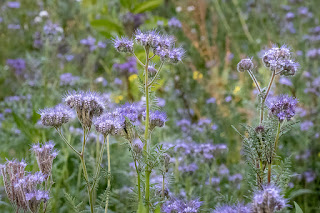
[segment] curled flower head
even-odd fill
[[[167,119],[166,113],[158,111],[152,111],[154,112],[150,112],[149,118],[150,126],[150,130],[152,130],[156,127],[163,127]],[[145,113],[144,114],[145,116]]]
[[[120,116],[115,116],[114,114],[110,113],[106,113],[97,118],[95,122],[94,121],[94,125],[97,131],[98,132],[106,136],[107,135],[120,135],[122,132],[125,124],[125,120],[124,117]]]
[[[31,149],[34,153],[36,157],[39,169],[45,176],[46,174],[46,178],[50,176],[51,174],[52,167],[53,161],[56,157],[58,155],[58,151],[54,150],[55,143],[54,145],[53,141],[49,141],[41,145],[38,143],[39,144],[34,144]]]
[[[72,111],[67,107],[61,104],[58,105],[52,108],[47,108],[42,110],[41,109],[39,114],[41,115],[41,121],[44,126],[49,126],[57,128],[61,127],[63,124],[68,123],[72,116]]]
[[[273,212],[278,211],[288,206],[287,204],[287,200],[280,194],[280,191],[276,186],[270,185],[263,187],[263,189],[259,191],[257,191],[254,195],[252,205],[252,211],[253,213],[266,212],[263,210],[267,209],[271,211],[268,212]]]
[[[95,92],[87,91],[86,92],[82,91],[77,92],[75,91],[71,91],[73,92],[69,92],[64,98],[64,101],[69,108],[73,108],[76,110],[79,121],[81,122],[84,127],[90,128],[91,126],[93,117],[97,117],[101,115],[103,112],[105,108],[104,104],[104,100],[99,94]]]
[[[134,45],[133,41],[127,38],[121,37],[123,38],[119,37],[116,37],[113,41],[114,46],[117,51],[120,52],[129,52],[129,53],[133,52],[133,45]]]
[[[237,70],[240,72],[244,72],[250,70],[252,70],[254,66],[252,60],[249,58],[245,59],[243,59],[239,62],[237,66]]]
[[[142,153],[143,147],[143,142],[142,144],[141,140],[137,139],[133,141],[132,145],[132,149],[136,155],[140,155]]]
[[[281,95],[270,99],[272,100],[268,102],[268,106],[270,110],[270,114],[278,117],[279,121],[284,121],[285,119],[290,120],[295,114],[295,109],[298,102],[296,99],[287,95]]]
[[[157,32],[155,30],[144,32],[137,30],[136,34],[135,35],[135,41],[136,41],[141,45],[145,47],[147,47],[156,48],[162,40],[161,39],[161,35]]]
[[[262,57],[262,62],[263,60],[264,65],[272,71],[276,71],[278,73],[276,74],[287,75],[294,75],[297,70],[299,66],[300,65],[292,60],[291,59],[291,52],[289,48],[287,46],[283,45],[284,46],[278,47],[274,46],[274,47],[266,51]]]

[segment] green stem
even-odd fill
[[[258,82],[255,77],[251,70],[248,70],[248,72],[250,76],[255,84],[257,89],[258,89],[259,93],[261,93],[261,89],[258,83]]]
[[[147,154],[147,158],[148,158],[149,148],[148,140],[149,136],[149,110],[150,112],[149,105],[149,94],[148,79],[148,75],[149,55],[149,47],[146,47],[145,52],[146,50],[146,56],[145,75],[145,87],[146,105],[146,109],[145,128],[145,132],[144,137],[145,141],[144,150]],[[150,174],[148,162],[147,163],[145,170],[145,192],[146,208],[146,212],[149,213],[149,209],[150,191]]]
[[[274,149],[271,156],[270,162],[268,164],[268,184],[270,184],[271,180],[271,169],[273,158],[276,152],[279,138],[280,134],[281,126],[281,124],[279,120],[278,125],[277,131],[276,135],[274,147],[273,149]]]
[[[103,154],[105,147],[106,137],[104,137],[103,145],[100,151],[99,157],[96,165],[96,174],[95,174],[92,186],[92,189],[93,191],[97,182],[98,177],[100,173],[100,169],[103,156]],[[108,134],[107,139],[109,136]],[[100,143],[99,141],[98,143]]]
[[[56,127],[56,130],[65,143],[66,144],[79,156],[80,156],[80,154],[68,141],[63,135],[60,129],[59,131]]]
[[[160,66],[156,74],[152,80],[148,85],[148,87],[152,86],[152,85],[157,78],[161,70],[164,63],[165,62],[161,62]]]
[[[142,202],[141,201],[141,186],[140,173],[137,166],[136,160],[134,158],[135,167],[137,175],[137,183],[138,187],[137,185],[138,189],[138,203]]]
[[[109,138],[109,136],[107,136],[107,159],[108,163],[107,161],[108,165],[108,177],[107,188],[108,192],[106,202],[105,209],[105,213],[107,213],[108,209],[109,197],[111,185],[111,171],[110,156]]]
[[[261,98],[261,103],[260,118],[260,124],[262,124],[264,113],[264,106],[266,99],[267,98],[271,88],[272,84],[273,83],[276,72],[277,71],[273,71],[268,87],[266,92],[265,96]]]

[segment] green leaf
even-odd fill
[[[294,212],[299,213],[303,213],[303,212],[299,205],[294,201],[294,203],[296,211]]]
[[[111,35],[110,31],[111,32],[115,32],[118,34],[123,34],[123,30],[122,25],[115,20],[113,20],[110,18],[106,18],[102,19],[97,19],[90,22],[91,26],[95,28],[100,32],[103,32],[105,36],[107,31]]]
[[[138,207],[137,213],[147,213],[147,211],[145,207],[142,202],[143,201],[140,201]]]
[[[158,205],[155,210],[154,213],[161,213],[161,210],[160,205]]]
[[[147,11],[151,11],[156,8],[160,6],[163,2],[163,0],[151,0],[147,1],[138,5],[138,6],[134,8],[133,12],[136,13],[142,13]]]

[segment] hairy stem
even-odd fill
[[[92,189],[93,191],[97,182],[98,177],[100,173],[101,163],[103,158],[103,154],[105,147],[106,138],[108,138],[109,136],[108,134],[107,137],[104,137],[104,139],[102,147],[100,151],[100,152],[97,163],[96,164],[96,174],[95,174],[92,186]]]
[[[277,71],[273,71],[268,87],[265,95],[263,95],[265,96],[261,98],[261,102],[260,117],[260,123],[261,125],[263,120],[264,114],[264,108],[265,102],[267,98],[271,88],[272,84],[273,83],[276,72]]]
[[[149,106],[149,94],[148,79],[148,75],[149,55],[149,47],[146,47],[145,52],[146,50],[146,56],[145,75],[145,86],[146,106],[146,112],[145,125],[145,129],[144,140],[145,138],[144,150],[147,154],[147,158],[148,158],[149,146],[148,142],[149,134],[149,115],[150,111]],[[150,185],[149,187],[150,181],[150,174],[151,172],[149,170],[148,161],[145,170],[145,191],[146,209],[147,213],[149,213],[149,208],[150,190]]]
[[[137,176],[137,180],[138,194],[138,203],[142,202],[141,201],[141,186],[140,173],[136,162],[137,162],[134,156],[135,169],[136,169]]]
[[[107,153],[108,169],[108,177],[107,188],[108,192],[105,206],[105,213],[107,213],[108,209],[109,197],[111,185],[111,170],[110,155],[109,139],[109,136],[107,136]]]
[[[63,135],[61,131],[62,130],[60,130],[56,128],[56,130],[60,136],[63,140],[65,144],[67,144],[79,157],[80,155],[80,154],[68,141]]]
[[[148,85],[148,87],[152,86],[152,85],[157,78],[161,70],[164,63],[165,62],[161,62],[159,69],[158,68],[157,72],[152,80]]]
[[[259,93],[261,93],[261,89],[259,85],[257,80],[251,70],[248,70],[248,73],[255,84],[257,89],[258,89]]]
[[[86,131],[84,127],[84,135],[82,147],[82,152],[80,154],[80,158],[82,166],[84,176],[87,184],[87,187],[89,198],[90,207],[91,213],[95,212],[94,211],[94,206],[92,192],[90,184],[88,175],[84,158],[84,152],[86,141]]]
[[[268,184],[270,184],[271,180],[271,168],[273,160],[273,158],[276,152],[279,138],[280,134],[281,127],[281,123],[279,120],[278,125],[275,141],[272,154],[270,161],[268,165]]]

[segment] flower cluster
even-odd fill
[[[277,75],[278,74],[287,76],[289,75],[293,75],[297,72],[299,65],[298,63],[294,62],[291,58],[291,54],[290,49],[284,45],[280,47],[274,47],[270,49],[265,52],[262,58],[264,65],[272,71],[275,71]]]
[[[152,49],[154,54],[159,56],[162,61],[168,61],[172,63],[176,63],[181,61],[184,54],[184,50],[181,48],[175,48],[174,45],[175,42],[173,37],[165,35],[161,35],[157,32],[156,31],[152,31],[142,32],[138,30],[135,35],[135,36],[134,40],[139,44],[143,46],[148,49],[150,48]],[[116,49],[120,52],[133,52],[133,41],[126,38],[116,38],[114,41],[114,45]]]
[[[115,49],[119,52],[121,52],[132,53],[133,51],[133,45],[134,45],[133,41],[127,38],[121,37],[116,37],[113,41]]]
[[[295,109],[298,101],[294,98],[287,95],[281,95],[273,98],[271,98],[270,103],[269,101],[268,106],[270,110],[270,114],[278,117],[279,121],[284,121],[285,119],[290,120],[295,114]]]
[[[60,75],[60,85],[63,86],[73,86],[78,80],[79,82],[80,77],[78,76],[74,76],[70,73],[64,73]]]
[[[242,59],[237,65],[237,70],[240,72],[244,72],[249,70],[250,72],[254,67],[254,63],[253,65],[252,59],[248,58],[246,59]]]
[[[6,164],[1,166],[1,175],[3,176],[3,180],[5,187],[6,192],[9,199],[16,207],[18,212],[20,210],[26,211],[30,211],[34,213],[38,212],[41,202],[45,202],[49,199],[49,195],[47,191],[43,191],[38,189],[38,185],[42,183],[46,180],[45,176],[41,172],[37,172],[33,174],[29,174],[25,175],[25,167],[28,165],[23,161],[19,162],[15,160],[11,161],[7,161]]]
[[[101,115],[104,111],[105,107],[104,104],[104,100],[99,94],[95,92],[87,91],[86,92],[82,91],[77,92],[75,91],[71,91],[65,96],[64,101],[69,108],[73,108],[76,110],[78,118],[81,123],[84,127],[90,128],[91,126],[93,117],[97,117]]]
[[[107,135],[119,135],[126,136],[128,140],[129,139],[132,139],[133,135],[132,136],[133,132],[132,132],[128,122],[127,123],[126,118],[132,123],[134,123],[138,121],[141,116],[141,111],[139,111],[139,106],[138,108],[136,104],[130,104],[128,103],[116,108],[112,113],[106,113],[97,118],[94,123],[96,130],[106,136]]]
[[[15,74],[17,75],[21,75],[26,69],[26,65],[25,60],[21,58],[16,58],[18,59],[8,59],[7,61],[7,65],[13,69],[15,70]]]
[[[101,41],[98,41],[96,44],[96,39],[94,37],[90,36],[87,37],[87,38],[80,40],[80,44],[81,44],[89,48],[90,51],[93,51],[98,47],[102,49],[106,48],[106,43],[105,43]]]
[[[51,174],[53,161],[56,157],[58,154],[59,153],[55,150],[54,149],[55,143],[54,145],[53,141],[49,141],[40,146],[39,142],[38,144],[34,144],[31,149],[34,153],[36,157],[39,169],[46,177],[47,179]]]
[[[241,203],[237,203],[239,204],[229,205],[222,205],[215,208],[216,209],[211,212],[213,213],[251,213],[251,209],[249,205],[245,205]]]
[[[172,199],[163,204],[162,211],[165,213],[195,213],[199,212],[199,210],[202,204],[202,202],[197,199],[188,201],[186,202],[180,199],[174,198],[172,198]]]
[[[41,110],[40,111],[41,119],[41,123],[45,126],[49,126],[57,128],[61,127],[62,125],[66,123],[71,119],[72,115],[72,111],[68,108],[65,106],[61,104],[58,105],[52,108],[48,108]]]
[[[163,127],[167,119],[166,113],[164,112],[157,111],[154,111],[150,112],[149,120],[150,124],[150,130],[152,130],[156,127]]]
[[[268,185],[268,186],[263,187],[263,189],[259,191],[258,191],[254,194],[252,206],[252,213],[269,212],[273,212],[278,211],[288,206],[287,204],[287,200],[280,194],[280,190],[276,187],[272,185]]]
[[[134,57],[130,57],[127,61],[126,63],[120,64],[117,63],[113,65],[113,68],[118,72],[123,75],[128,76],[132,74],[134,74],[138,72],[137,67],[137,63],[135,58]]]
[[[168,27],[173,28],[182,28],[182,24],[181,23],[177,18],[173,17],[168,21]]]
[[[94,125],[96,129],[96,131],[106,136],[107,135],[118,135],[122,134],[122,129],[123,131],[125,121],[124,117],[120,116],[115,116],[114,114],[110,113],[106,113],[98,117],[94,123]]]

